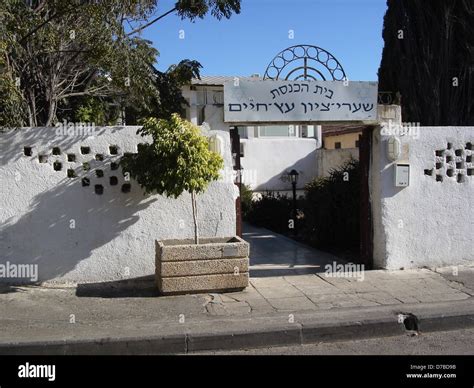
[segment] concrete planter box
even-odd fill
[[[217,238],[201,239],[200,244],[196,245],[193,240],[174,240],[156,241],[156,281],[161,294],[171,294],[205,292],[216,292],[242,290],[248,286],[249,278],[248,270],[249,266],[249,244],[239,237],[230,237],[228,238]]]

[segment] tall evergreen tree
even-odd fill
[[[379,90],[401,94],[402,117],[404,122],[418,122],[422,125],[474,125],[474,0],[387,0],[388,8],[384,19],[383,38],[385,42],[379,73]]]

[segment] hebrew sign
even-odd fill
[[[336,81],[311,81],[257,80],[253,81],[236,79],[232,81],[227,81],[224,85],[224,121],[241,123],[252,122],[300,122],[321,121],[375,121],[377,117],[377,98],[378,86],[376,82]]]

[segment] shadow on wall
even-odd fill
[[[120,185],[109,187],[107,180],[103,182],[104,192],[101,196],[94,192],[94,183],[82,188],[81,177],[62,179],[55,188],[36,195],[32,200],[28,212],[19,219],[11,218],[0,227],[2,242],[0,263],[23,264],[37,264],[38,272],[38,281],[45,281],[63,276],[78,266],[84,260],[88,259],[95,250],[112,241],[140,219],[138,213],[157,200],[144,196],[140,187],[132,182],[133,189],[128,193],[121,192]],[[113,252],[109,255],[118,261],[119,255],[126,256],[127,252],[112,246]],[[10,278],[5,282],[13,284],[31,283],[31,279],[16,279]],[[108,261],[104,259],[102,263],[97,263],[99,272],[107,274]]]
[[[312,176],[308,170],[308,161],[315,160],[316,150],[308,154],[303,158],[300,159],[296,162],[290,165],[272,177],[271,177],[265,182],[252,189],[258,191],[288,191],[292,190],[292,186],[290,181],[287,178],[288,173],[294,168],[299,174],[297,188],[300,189],[304,187],[306,183],[310,182],[313,179],[317,176]],[[258,176],[258,170],[257,173]]]

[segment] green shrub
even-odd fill
[[[303,210],[305,220],[304,224],[303,239],[312,245],[323,248],[328,247],[342,249],[358,250],[360,238],[360,181],[359,164],[357,160],[351,159],[339,168],[332,170],[328,177],[318,178],[307,184],[305,188],[305,199]]]
[[[268,192],[263,194],[261,198],[252,203],[251,211],[247,215],[247,220],[253,225],[266,228],[279,233],[286,233],[290,232],[289,225],[289,221],[292,216],[292,211],[293,207],[292,200],[285,195],[281,195],[277,193]]]
[[[251,211],[253,203],[253,192],[248,185],[243,184],[242,183],[240,192],[242,216],[244,220],[247,220],[248,216],[248,215]]]
[[[199,234],[198,229],[196,195],[205,191],[210,182],[220,179],[220,170],[225,165],[221,156],[209,150],[208,138],[202,135],[200,129],[189,121],[182,119],[178,114],[172,114],[170,120],[151,118],[144,120],[144,125],[136,132],[142,136],[149,136],[153,139],[151,143],[143,143],[138,149],[138,153],[123,156],[120,162],[124,172],[129,172],[131,177],[137,181],[146,193],[155,193],[169,197],[177,198],[184,192],[191,193],[192,210],[194,225],[194,235],[195,243],[199,244]]]

